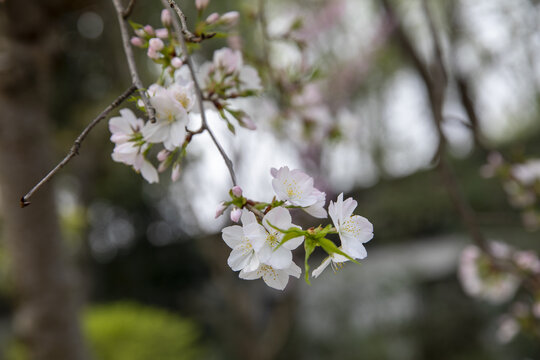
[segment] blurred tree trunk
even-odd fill
[[[8,251],[13,278],[16,303],[15,324],[16,335],[28,346],[30,359],[59,360],[75,360],[87,358],[78,318],[79,305],[76,296],[76,273],[63,248],[51,184],[39,191],[32,200],[33,204],[25,209],[19,208],[19,200],[53,165],[50,154],[51,142],[48,98],[51,91],[51,67],[54,48],[58,48],[58,42],[53,29],[55,19],[71,5],[57,0],[8,0],[0,4],[2,32],[0,46],[0,169],[1,205],[5,246]]]

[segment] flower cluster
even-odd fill
[[[538,199],[540,196],[540,159],[530,159],[512,164],[505,161],[502,155],[497,152],[493,152],[488,157],[488,163],[481,168],[481,174],[487,178],[496,176],[502,181],[504,190],[507,194],[510,204],[522,211],[522,220],[525,227],[529,230],[534,231],[540,229],[540,209]]]
[[[172,167],[171,178],[175,182],[180,176],[180,164],[186,153],[186,149],[193,136],[209,129],[204,122],[198,130],[190,131],[187,127],[194,111],[198,111],[195,79],[185,64],[187,55],[181,52],[181,43],[172,27],[172,18],[168,9],[163,9],[161,15],[162,28],[155,29],[150,25],[132,24],[136,36],[131,38],[131,44],[147,50],[147,56],[162,67],[161,74],[155,83],[148,87],[145,94],[155,111],[155,122],[145,122],[135,116],[131,110],[124,109],[120,111],[120,116],[110,119],[111,140],[116,144],[112,156],[113,160],[130,165],[150,183],[159,182],[158,173]],[[213,61],[202,65],[200,82],[204,84],[202,101],[216,107],[234,133],[234,128],[225,115],[226,111],[238,120],[239,125],[253,130],[257,127],[245,112],[231,108],[227,100],[233,98],[252,96],[260,90],[260,80],[255,69],[244,64],[241,52],[224,48],[215,52]],[[207,32],[217,26],[233,26],[238,20],[238,12],[230,12],[222,15],[214,14],[218,19],[198,21],[195,32],[184,40],[201,42],[214,36]],[[159,165],[153,166],[150,153],[154,145],[162,145],[163,149],[155,151]],[[199,18],[208,5],[209,1],[198,1],[196,5],[199,11]],[[147,111],[142,100],[135,95],[139,109],[143,112]]]
[[[292,251],[303,244],[306,252],[305,257],[306,281],[308,281],[308,260],[315,248],[321,246],[329,256],[312,274],[315,278],[331,263],[337,265],[350,260],[363,259],[368,255],[363,245],[373,237],[373,226],[366,218],[352,214],[358,203],[351,198],[343,200],[343,194],[339,195],[336,202],[330,202],[328,210],[334,225],[320,226],[306,230],[293,223],[289,208],[299,208],[318,218],[326,218],[328,212],[324,209],[326,194],[313,187],[313,179],[299,170],[291,170],[287,167],[270,170],[273,177],[272,184],[276,196],[271,203],[257,202],[245,198],[238,186],[230,190],[231,201],[220,204],[215,216],[220,216],[228,206],[233,206],[230,219],[237,221],[237,215],[240,211],[241,226],[235,225],[224,228],[222,232],[223,240],[232,250],[227,262],[233,271],[240,271],[239,277],[248,280],[262,278],[268,286],[281,290],[287,285],[289,276],[299,277],[301,273],[300,267],[294,263]],[[325,237],[330,234],[338,234],[341,241],[341,246],[337,246],[330,240]]]

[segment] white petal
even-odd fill
[[[284,270],[289,274],[289,275],[298,278],[300,277],[302,271],[300,267],[293,262],[292,262],[289,268]]]
[[[230,248],[234,248],[239,245],[239,244],[244,236],[244,233],[242,227],[237,225],[233,225],[225,228],[222,231],[222,237],[225,242]]]
[[[254,280],[259,278],[263,275],[261,271],[258,269],[253,271],[246,271],[245,269],[239,272],[239,278],[246,280]]]
[[[255,214],[250,211],[246,209],[243,209],[241,217],[241,221],[243,225],[247,225],[253,223],[257,223],[256,217]]]
[[[234,248],[231,252],[227,262],[233,271],[238,271],[243,269],[250,263],[253,252],[251,251],[247,251],[244,247],[241,246]]]
[[[286,269],[291,265],[292,261],[292,252],[282,246],[276,249],[273,249],[270,257],[268,260],[268,264],[272,266],[273,268],[278,269]]]
[[[328,257],[324,259],[322,263],[315,269],[312,272],[312,276],[315,278],[317,278],[326,268],[330,264],[332,260],[330,256],[328,256]]]
[[[260,262],[257,255],[254,253],[253,253],[248,264],[245,268],[244,270],[247,271],[247,272],[256,270],[260,265]]]
[[[149,183],[155,183],[159,182],[159,178],[157,170],[154,167],[149,161],[144,160],[141,165],[140,167],[140,171],[144,179]]]
[[[293,250],[295,249],[303,243],[304,239],[303,235],[299,237],[293,238],[289,240],[282,245],[283,247],[289,250]]]
[[[310,206],[303,209],[306,212],[312,216],[316,218],[327,218],[327,213],[325,209],[324,210],[325,201],[323,200],[322,202],[320,201]]]
[[[266,242],[266,238],[268,234],[264,227],[256,222],[250,223],[244,226],[244,235],[249,239],[254,249],[257,253]]]
[[[286,208],[278,207],[271,210],[264,216],[263,220],[263,224],[267,230],[271,233],[275,233],[277,230],[268,224],[270,223],[274,226],[279,228],[283,230],[286,230],[291,227],[292,223],[292,219],[289,212]]]
[[[279,290],[283,290],[286,286],[288,282],[289,276],[285,271],[270,268],[264,272],[263,277],[264,282],[270,287]]]

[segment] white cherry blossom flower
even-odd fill
[[[151,86],[149,90],[150,100],[156,111],[156,124],[149,123],[143,132],[145,140],[152,143],[162,143],[167,150],[173,150],[182,144],[186,135],[185,127],[189,118],[188,112],[193,108],[194,100],[193,84],[191,83],[184,86],[176,83],[167,88],[156,85]]]
[[[330,201],[329,209],[328,211],[340,238],[342,245],[338,248],[353,259],[363,259],[368,255],[363,244],[367,242],[373,238],[373,225],[364,217],[352,214],[357,205],[355,199],[349,198],[343,201],[343,192],[338,197],[335,203]],[[319,276],[326,267],[331,264],[334,268],[339,268],[341,264],[349,260],[348,257],[335,253],[326,258],[312,273],[315,278]]]
[[[278,199],[286,202],[287,205],[292,205],[301,207],[312,216],[319,218],[325,218],[327,215],[324,207],[326,198],[326,194],[313,187],[313,179],[302,171],[297,169],[291,170],[286,166],[279,169],[272,168],[271,173],[274,178],[271,183]]]
[[[268,286],[278,290],[283,290],[286,286],[289,280],[289,276],[293,276],[299,278],[301,273],[301,269],[293,262],[286,268],[284,269],[276,269],[270,265],[264,264],[260,264],[258,268],[252,271],[245,269],[240,272],[239,277],[246,280],[253,280],[258,279],[262,277],[264,281]]]
[[[255,222],[244,227],[245,235],[252,241],[254,248],[258,255],[261,262],[271,266],[275,269],[284,269],[289,267],[292,262],[292,250],[296,249],[304,240],[303,236],[291,239],[278,248],[278,246],[285,235],[270,225],[271,224],[280,229],[286,230],[292,227],[299,227],[291,223],[292,219],[288,210],[282,207],[278,207],[269,211],[264,217],[261,225]]]
[[[232,249],[233,249],[228,259],[228,264],[234,272],[240,270],[248,272],[254,271],[259,268],[260,262],[258,257],[254,249],[254,245],[251,239],[246,235],[245,230],[246,226],[253,224],[258,224],[254,214],[246,209],[242,210],[241,220],[243,226],[235,225],[227,227],[222,230],[222,237],[226,244]]]
[[[132,166],[136,172],[140,172],[143,177],[150,183],[158,182],[158,173],[152,164],[143,156],[148,146],[143,139],[142,133],[146,126],[142,119],[136,117],[130,109],[122,109],[120,112],[121,116],[111,118],[109,122],[109,128],[112,134],[110,140],[116,144],[111,156],[114,161],[123,163]]]

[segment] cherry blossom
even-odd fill
[[[319,218],[326,218],[327,214],[324,208],[326,198],[326,194],[313,187],[313,179],[302,171],[297,169],[291,170],[286,166],[279,169],[272,168],[271,173],[274,178],[271,183],[278,199],[286,202],[286,204],[301,207],[312,216]]]
[[[152,143],[162,143],[167,150],[173,150],[178,147],[183,143],[186,132],[185,127],[189,118],[188,112],[193,108],[195,96],[192,83],[185,85],[175,83],[168,88],[166,88],[156,85],[151,86],[149,90],[151,103],[154,107],[156,111],[156,124],[149,123],[143,132],[145,140]]]
[[[109,128],[112,134],[111,141],[115,143],[115,147],[111,156],[114,161],[123,163],[132,166],[136,172],[140,172],[145,179],[150,183],[158,182],[158,175],[156,170],[152,164],[144,158],[144,153],[149,146],[143,140],[142,132],[144,131],[145,125],[142,119],[136,117],[130,109],[122,109],[120,112],[121,116],[111,118],[109,122]]]
[[[257,223],[251,223],[244,228],[245,235],[254,243],[254,248],[258,255],[261,262],[271,266],[275,269],[284,269],[289,267],[292,262],[292,250],[296,249],[304,241],[303,237],[297,237],[285,242],[282,246],[278,246],[285,235],[271,225],[281,229],[288,229],[292,227],[299,227],[291,223],[292,219],[288,210],[282,207],[278,207],[269,211],[264,217],[261,225]]]
[[[245,209],[242,211],[241,220],[243,226],[235,225],[227,227],[222,230],[222,237],[226,244],[232,249],[233,249],[228,259],[228,264],[234,272],[240,270],[248,272],[254,271],[259,268],[260,262],[258,257],[254,249],[254,245],[251,239],[246,235],[245,230],[246,226],[253,224],[258,224],[254,214]]]
[[[286,286],[289,280],[289,276],[293,276],[299,278],[301,273],[301,269],[292,261],[287,268],[283,269],[276,269],[270,265],[264,264],[260,264],[256,270],[250,271],[246,269],[242,270],[238,276],[242,279],[249,280],[253,280],[258,279],[262,277],[264,281],[268,286],[278,290],[283,290]]]

